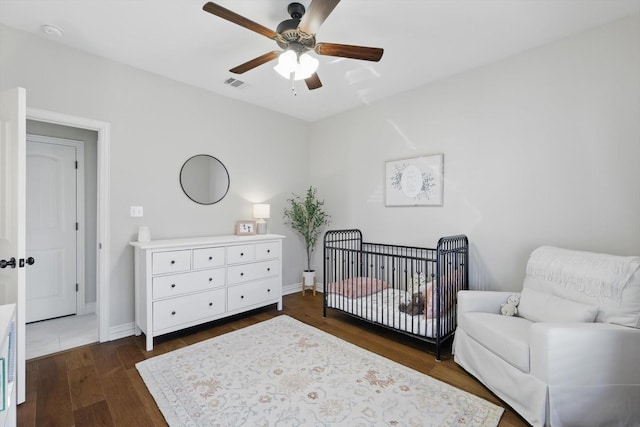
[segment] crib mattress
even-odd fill
[[[370,295],[356,298],[349,298],[341,294],[327,293],[327,307],[338,309],[376,323],[424,337],[435,338],[437,329],[437,318],[427,319],[424,314],[411,315],[400,311],[397,307],[402,303],[406,303],[411,300],[411,295],[403,290],[388,288]],[[441,335],[445,333],[445,325],[451,322],[451,319],[445,319],[447,315],[441,317]],[[449,313],[449,317],[454,314]]]

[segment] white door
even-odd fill
[[[0,269],[0,304],[16,303],[16,341],[17,363],[16,369],[17,381],[17,403],[23,403],[25,399],[25,273],[24,265],[25,257],[25,162],[26,116],[26,91],[22,88],[16,88],[0,93],[0,259],[6,262],[5,267]]]
[[[76,302],[78,278],[76,277],[77,247],[77,215],[76,173],[77,149],[72,145],[37,142],[28,136],[26,148],[26,248],[28,255],[38,260],[29,270],[26,280],[26,323],[69,315],[76,314]]]

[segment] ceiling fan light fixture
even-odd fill
[[[319,62],[316,58],[306,53],[299,55],[294,51],[289,49],[280,54],[277,65],[273,67],[280,75],[287,79],[291,79],[291,75],[293,72],[293,80],[303,80],[309,78],[318,69]]]

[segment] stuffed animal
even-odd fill
[[[411,315],[415,315],[420,314],[423,312],[425,305],[424,299],[424,295],[421,291],[413,294],[410,303],[400,303],[398,308],[400,312],[404,312]]]
[[[518,306],[521,297],[517,294],[511,294],[507,299],[506,303],[501,304],[501,311],[502,315],[509,316],[514,316],[518,314],[517,306]]]

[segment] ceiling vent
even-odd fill
[[[224,81],[225,84],[237,88],[245,84],[243,81],[230,77]]]

